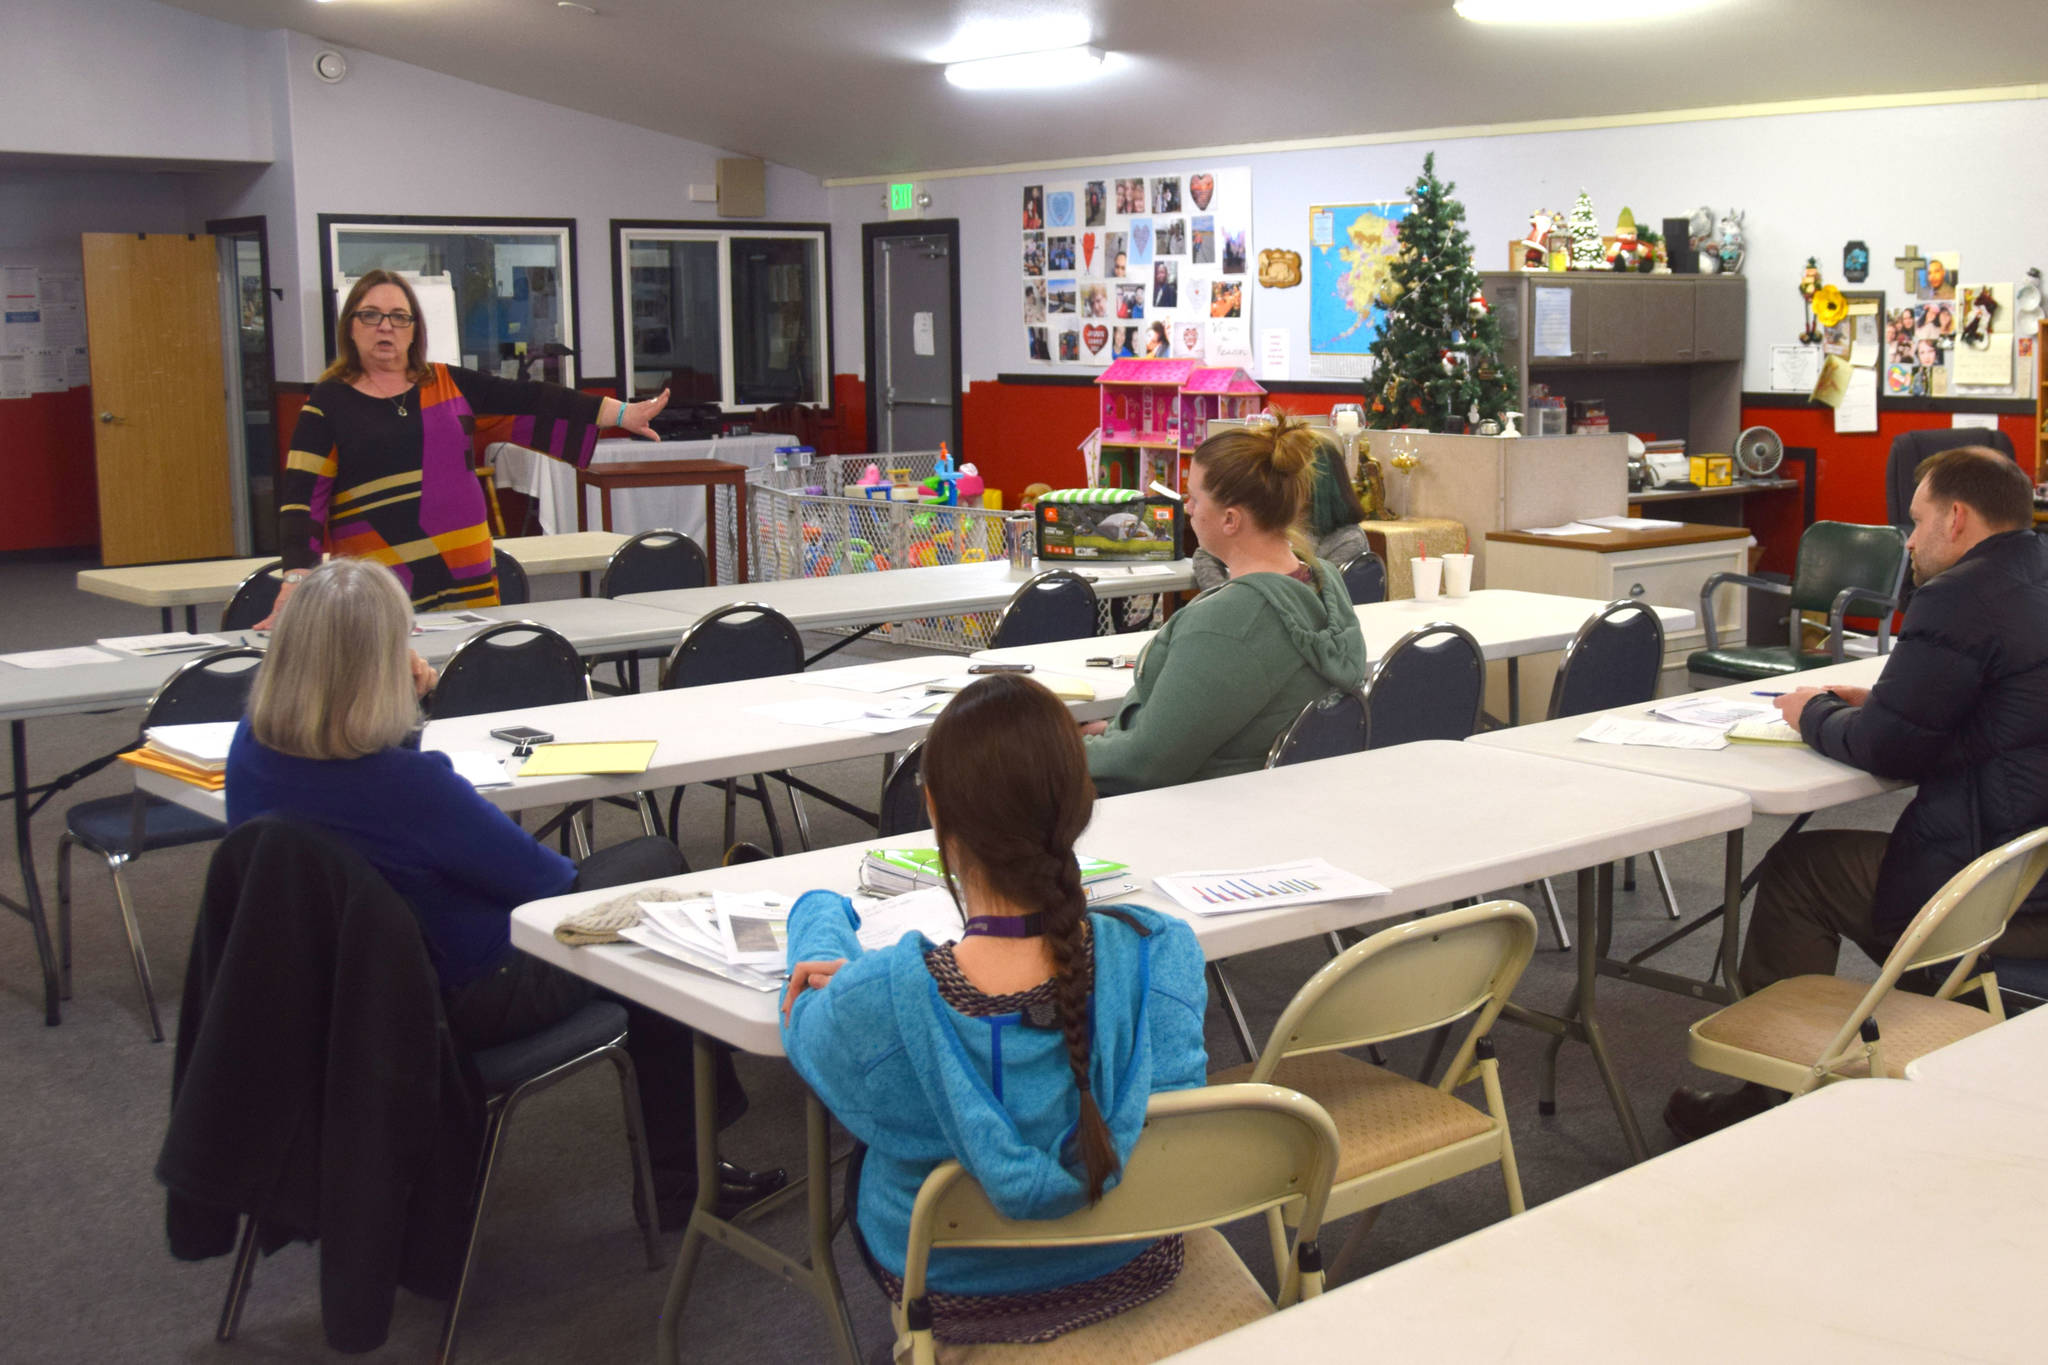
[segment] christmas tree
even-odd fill
[[[1604,268],[1602,236],[1596,218],[1590,195],[1582,189],[1568,218],[1568,230],[1572,241],[1570,267],[1575,270]]]
[[[1373,392],[1366,394],[1367,425],[1383,428],[1418,427],[1436,431],[1458,431],[1467,420],[1496,420],[1515,402],[1514,381],[1502,364],[1499,328],[1484,298],[1472,261],[1470,238],[1462,226],[1463,205],[1449,196],[1455,186],[1436,177],[1431,153],[1413,190],[1408,214],[1399,223],[1399,253],[1391,263],[1382,299],[1388,310],[1383,328],[1371,347]]]

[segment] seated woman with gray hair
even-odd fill
[[[368,559],[338,558],[309,573],[282,611],[230,752],[225,778],[229,824],[271,815],[313,825],[340,838],[376,868],[413,909],[438,976],[451,1030],[470,1049],[484,1049],[535,1034],[603,994],[594,984],[511,947],[509,912],[526,901],[677,874],[687,869],[675,844],[650,836],[595,852],[580,867],[544,845],[484,799],[443,754],[419,748],[420,700],[436,677],[409,647],[413,616],[408,595],[390,570]],[[658,1014],[624,1001],[631,1021],[627,1045],[635,1064],[664,1226],[686,1219],[695,1194],[692,1056],[688,1029]],[[781,1171],[761,1174],[723,1167],[720,1199],[731,1205],[784,1184]],[[745,1097],[727,1054],[719,1055],[720,1121],[744,1113]]]

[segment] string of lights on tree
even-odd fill
[[[1382,428],[1417,427],[1437,431],[1462,430],[1466,422],[1496,420],[1515,402],[1514,380],[1501,363],[1501,337],[1473,266],[1469,236],[1463,227],[1464,205],[1449,196],[1455,186],[1437,178],[1431,152],[1412,191],[1410,212],[1398,224],[1398,252],[1391,264],[1378,301],[1389,310],[1382,330],[1371,346],[1375,391],[1367,394],[1367,425]]]

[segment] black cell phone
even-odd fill
[[[967,671],[971,674],[1032,673],[1035,665],[1027,662],[984,662],[971,665]]]
[[[553,742],[555,737],[552,733],[529,726],[508,726],[494,729],[488,733],[493,738],[510,743],[517,747],[529,747],[533,745]]]

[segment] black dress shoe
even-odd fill
[[[722,1160],[718,1166],[719,1186],[715,1197],[714,1210],[720,1217],[729,1217],[788,1185],[788,1176],[783,1168],[753,1171]],[[696,1202],[697,1188],[694,1172],[681,1173],[671,1180],[658,1170],[655,1175],[660,1226],[663,1231],[681,1230],[687,1226]]]
[[[1754,1083],[1745,1083],[1733,1093],[1681,1088],[1673,1092],[1663,1112],[1663,1121],[1682,1144],[1709,1135],[1766,1111],[1786,1098],[1783,1093]]]

